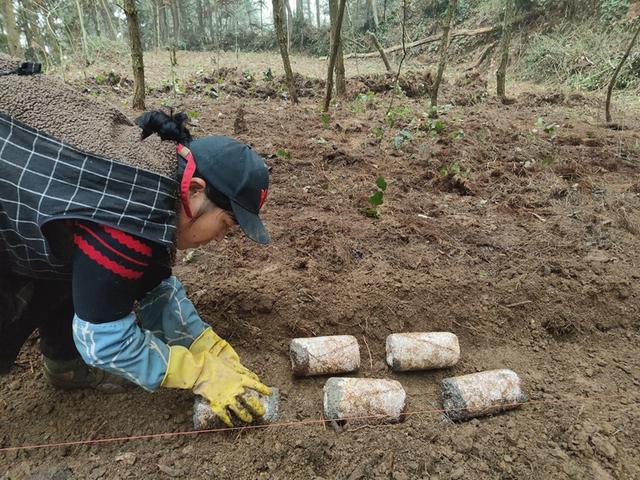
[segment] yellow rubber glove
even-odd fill
[[[208,352],[214,356],[218,356],[238,365],[243,368],[246,374],[252,376],[255,380],[259,381],[258,377],[255,373],[243,366],[240,362],[239,356],[228,342],[220,337],[209,327],[192,343],[189,349],[194,355],[204,352]]]
[[[209,327],[192,343],[188,350],[194,354],[198,354],[202,352],[210,352],[215,356],[220,356],[229,360],[241,361],[239,357],[229,343],[220,337]]]
[[[230,362],[219,356],[214,356],[207,352],[202,352],[195,355],[186,348],[179,346],[172,346],[166,373],[161,386],[169,388],[192,389],[194,393],[198,394],[207,399],[213,412],[230,428],[234,425],[228,412],[232,412],[242,421],[248,423],[252,422],[254,418],[264,415],[264,408],[256,398],[247,393],[245,389],[250,389],[265,395],[271,395],[271,389],[257,380],[254,376],[247,374],[247,369],[238,363]]]

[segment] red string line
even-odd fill
[[[54,443],[27,445],[0,448],[0,452],[10,452],[48,448],[55,448],[71,446],[122,442],[136,440],[155,439],[207,433],[228,432],[283,427],[289,427],[319,424],[334,421],[349,421],[385,418],[389,415],[381,414],[349,417],[335,419],[327,419],[323,418],[289,422],[279,422],[267,424],[260,424],[197,430],[173,432],[166,432],[150,434],[104,438],[100,439],[71,441]],[[523,402],[503,403],[495,406],[496,409],[513,408],[524,405],[543,404],[562,404],[575,405],[585,402],[597,402],[601,403],[616,398],[629,398],[622,395],[613,395],[611,396],[587,397],[578,397],[566,399],[544,400],[531,400]],[[412,416],[459,411],[473,412],[479,410],[487,410],[486,408],[476,409],[463,408],[459,409],[431,409],[401,413],[403,419]],[[630,400],[636,406],[639,402],[635,400]]]

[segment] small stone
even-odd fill
[[[459,467],[451,473],[450,478],[452,480],[458,480],[465,477],[465,470],[463,467]]]
[[[615,459],[617,452],[616,448],[605,438],[599,435],[596,435],[591,438],[591,442],[593,445],[596,452],[610,460]]]
[[[124,463],[128,465],[134,465],[137,460],[137,455],[131,452],[126,452],[121,454],[120,454],[115,457],[116,462],[120,462]]]
[[[93,470],[89,476],[90,480],[98,480],[104,478],[107,472],[106,468],[101,466],[94,469]]]
[[[592,480],[614,480],[614,477],[607,472],[599,463],[592,459],[591,464]]]
[[[182,452],[184,456],[188,456],[192,454],[194,450],[194,446],[192,445],[188,445],[182,449]]]
[[[160,471],[173,478],[181,477],[183,476],[183,472],[175,467],[171,467],[166,465],[158,464],[158,467]]]

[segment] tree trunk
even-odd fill
[[[612,125],[612,118],[610,112],[611,96],[618,76],[634,45],[640,33],[640,24],[638,27],[626,51],[617,67],[614,72],[608,87],[605,108],[605,112],[606,120],[607,124]]]
[[[343,97],[346,93],[346,89],[345,72],[342,42],[339,42],[335,68],[335,72],[336,94]],[[329,1],[331,32],[331,40],[330,42],[331,48],[333,44],[334,38],[336,38],[336,31],[335,33],[338,5],[338,0],[329,0]]]
[[[135,0],[124,0],[124,9],[127,20],[128,28],[129,41],[131,53],[134,81],[133,109],[145,110],[145,86],[144,71],[143,54],[138,16]]]
[[[439,86],[441,82],[446,64],[449,45],[449,36],[452,22],[455,16],[458,0],[449,0],[447,20],[443,33],[441,43],[439,47],[439,63],[437,72],[431,92],[431,102],[432,114],[438,114],[433,108],[437,108]]]
[[[207,0],[206,1],[205,15],[207,32],[206,36],[207,40],[207,43],[213,44],[215,42],[214,23],[214,19],[215,13],[214,8],[211,1]]]
[[[379,27],[379,22],[377,8],[376,0],[367,0],[366,18],[365,25],[365,31],[371,31],[376,32]]]
[[[319,29],[321,26],[320,5],[320,0],[315,0],[316,10],[316,18],[317,28]]]
[[[20,18],[21,28],[25,35],[27,41],[28,51],[25,55],[28,59],[31,56],[36,56],[41,62],[46,63],[46,51],[44,48],[44,41],[41,30],[38,24],[37,18],[38,20],[37,12],[31,0],[23,0]]]
[[[296,6],[295,17],[300,26],[305,23],[304,22],[304,13],[303,0],[296,0]]]
[[[160,21],[159,6],[158,1],[154,0],[151,3],[153,14],[154,36],[154,42],[155,48],[157,51],[160,47]]]
[[[101,0],[101,4],[102,6],[101,11],[104,23],[107,28],[109,32],[109,38],[113,40],[117,38],[116,31],[113,21],[113,13],[106,2],[106,0]]]
[[[274,26],[283,62],[283,64],[287,81],[290,99],[292,103],[298,103],[298,99],[295,84],[293,73],[290,62],[284,25],[285,9],[285,5],[282,4],[289,1],[287,0],[272,0]]]
[[[157,0],[158,2],[159,13],[160,31],[159,33],[160,37],[160,45],[162,46],[166,45],[167,41],[168,23],[167,21],[166,6],[163,0]]]
[[[506,70],[509,59],[509,47],[511,39],[512,23],[514,4],[514,0],[506,0],[505,5],[505,11],[504,15],[502,36],[500,42],[500,50],[501,60],[498,68],[496,72],[497,86],[497,95],[503,103],[506,101],[505,88]]]
[[[203,5],[203,0],[196,0],[196,4],[198,16],[198,24],[199,28],[198,37],[200,39],[200,43],[201,47],[204,43],[205,36],[205,19]]]
[[[13,3],[13,0],[4,0],[3,8],[5,28],[7,32],[7,39],[9,54],[16,57],[22,57],[23,51],[20,41],[20,33],[17,28]]]
[[[313,17],[310,2],[310,0],[306,0],[306,11],[307,17],[306,17],[309,24],[312,25],[313,23]]]
[[[299,49],[301,52],[304,51],[304,30],[305,24],[304,9],[304,5],[303,0],[296,0],[295,23],[295,29],[299,32],[300,40]]]
[[[170,0],[171,13],[173,26],[172,39],[171,44],[174,46],[178,44],[180,40],[181,35],[180,30],[181,29],[179,7],[176,0]]]
[[[95,36],[99,37],[101,36],[101,32],[99,24],[97,9],[97,5],[94,1],[90,6],[88,11],[88,15],[91,21],[95,35]]]
[[[323,112],[327,112],[330,104],[333,85],[333,72],[335,67],[341,41],[340,37],[343,18],[344,16],[345,6],[346,0],[339,0],[339,3],[336,14],[335,22],[332,22],[332,33],[331,52],[328,67],[326,87],[325,97],[324,101]]]
[[[387,71],[387,72],[391,72],[392,70],[391,66],[384,50],[378,40],[376,36],[373,32],[368,32],[373,44],[378,51],[382,59],[384,64]]]
[[[81,37],[81,43],[85,65],[90,65],[87,37],[86,31],[84,23],[84,17],[82,8],[80,0],[76,0],[76,4],[79,21]]]
[[[291,40],[293,29],[293,14],[288,0],[283,0],[286,9],[287,27],[287,51],[290,52],[291,48]]]

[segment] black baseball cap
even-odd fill
[[[233,213],[240,227],[249,238],[261,244],[266,244],[270,241],[269,236],[259,216],[259,212],[266,199],[269,185],[269,171],[263,159],[248,145],[226,136],[209,136],[197,138],[187,145],[194,157],[197,173],[209,184],[229,199]]]

